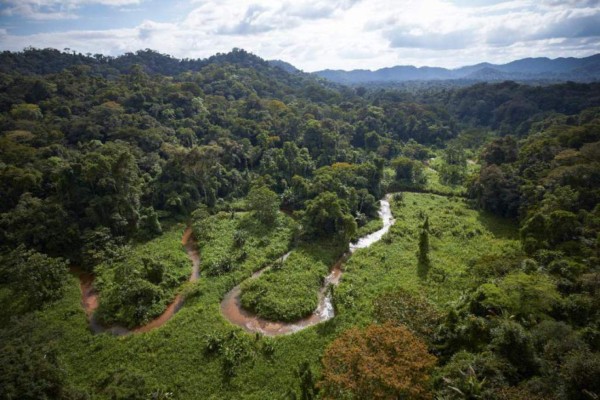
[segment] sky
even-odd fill
[[[600,0],[421,0],[417,1],[399,0],[188,0],[0,0],[0,49],[18,51],[27,47],[67,49],[83,53],[116,55],[148,48],[180,58],[203,58],[235,48],[242,48],[266,59],[282,59],[307,72],[324,69],[375,69],[400,65],[433,66],[452,68],[483,62],[502,63],[526,57],[583,57],[600,53]]]

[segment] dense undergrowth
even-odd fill
[[[269,320],[278,321],[294,321],[311,314],[317,308],[319,291],[323,284],[324,280],[336,259],[340,257],[346,248],[348,244],[330,243],[312,243],[308,242],[296,247],[285,261],[276,263],[260,277],[246,281],[242,285],[241,305],[248,309]]]
[[[222,212],[215,215],[200,219],[196,219],[192,225],[201,255],[201,274],[210,277],[234,273],[241,274],[248,274],[265,267],[284,254],[292,244],[297,223],[290,217],[283,213],[279,213],[275,222],[271,225],[266,225],[255,219],[247,212],[228,213]]]
[[[172,301],[181,285],[187,280],[191,273],[191,263],[186,254],[181,243],[184,225],[178,224],[157,238],[145,243],[122,249],[119,256],[108,262],[103,263],[95,267],[96,278],[94,285],[99,292],[100,303],[96,315],[99,321],[107,325],[119,324],[130,328],[144,324],[162,313],[168,304]]]

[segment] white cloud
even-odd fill
[[[75,11],[82,6],[96,4],[111,6],[124,6],[138,4],[143,0],[2,0],[6,7],[1,14],[8,16],[16,15],[33,20],[50,20],[73,19],[77,18]]]
[[[293,1],[261,0],[246,2],[231,0],[202,0],[193,4],[193,9],[180,19],[161,23],[148,20],[132,28],[117,28],[99,31],[68,31],[19,36],[8,33],[0,36],[0,48],[19,50],[27,46],[64,48],[69,47],[78,51],[116,55],[124,52],[147,48],[185,58],[205,57],[237,47],[251,51],[262,57],[282,59],[308,71],[327,68],[342,69],[366,68],[373,69],[388,66],[409,64],[453,67],[485,61],[505,62],[524,57],[549,56],[586,56],[600,51],[600,0],[567,1],[549,0],[511,0],[490,5],[466,6],[447,0],[422,0],[418,2],[403,0],[297,0]],[[9,0],[13,8],[19,4],[36,5],[37,10],[71,14],[79,8],[91,3],[115,6],[143,4],[141,0],[73,0],[60,2],[53,0]]]

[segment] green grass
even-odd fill
[[[234,275],[235,280],[248,276],[252,273],[266,266],[287,252],[290,247],[297,224],[293,219],[283,213],[279,213],[276,223],[272,226],[265,226],[255,219],[248,212],[237,212],[231,218],[231,213],[219,213],[211,217],[206,221],[193,226],[195,235],[198,239],[198,243],[201,255],[201,271],[203,275],[212,276],[224,274]]]
[[[111,398],[117,390],[131,389],[143,394],[144,399],[160,390],[172,392],[175,399],[283,399],[291,388],[297,390],[299,383],[294,371],[301,361],[308,360],[317,376],[320,370],[320,358],[325,347],[342,331],[354,325],[363,325],[372,322],[372,302],[382,291],[399,287],[423,293],[442,311],[447,302],[456,300],[469,282],[468,267],[470,262],[487,253],[509,250],[517,245],[515,226],[509,222],[470,210],[461,200],[426,194],[407,194],[403,206],[392,205],[396,221],[387,238],[368,248],[356,251],[346,264],[346,271],[334,294],[338,315],[331,320],[294,334],[274,338],[256,337],[228,323],[220,314],[220,301],[230,288],[244,280],[263,263],[270,261],[259,254],[271,246],[273,255],[287,251],[284,234],[270,234],[267,245],[247,256],[247,261],[229,272],[213,276],[202,273],[200,279],[187,288],[188,295],[182,309],[163,326],[147,333],[115,338],[108,334],[92,335],[89,331],[85,315],[80,303],[80,295],[77,280],[72,278],[65,297],[43,311],[34,314],[46,334],[51,333],[56,343],[60,363],[68,378],[69,384],[97,398]],[[419,212],[428,213],[432,232],[430,237],[432,266],[448,273],[445,281],[420,281],[416,274],[417,233],[422,223]],[[214,238],[200,245],[203,262],[230,250],[235,230],[243,220],[244,214],[236,214],[234,223],[224,218],[214,217]],[[206,352],[207,337],[226,338],[221,351]],[[258,232],[249,228],[248,244],[264,240]],[[24,333],[28,338],[39,337],[43,332],[34,331]],[[181,248],[179,243],[173,243],[177,251]],[[233,375],[226,378],[224,371]]]
[[[404,199],[401,204],[393,202],[391,207],[397,222],[391,228],[389,233],[379,242],[368,248],[357,251],[347,263],[343,279],[335,294],[336,305],[342,314],[348,313],[358,321],[368,321],[371,315],[373,299],[380,293],[397,288],[401,288],[426,295],[429,300],[442,309],[451,301],[457,299],[470,283],[468,266],[484,254],[511,251],[519,246],[516,224],[468,208],[462,199],[428,194],[404,193]],[[417,277],[417,260],[418,236],[425,214],[430,218],[430,256],[433,267],[425,281]]]
[[[375,218],[370,220],[364,225],[358,228],[356,233],[354,236],[357,238],[363,237],[380,229],[383,227],[383,221],[378,217]]]

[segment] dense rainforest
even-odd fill
[[[147,49],[117,57],[32,48],[0,55],[0,399],[192,399],[196,398],[303,399],[598,399],[600,390],[600,83],[572,83],[531,86],[508,82],[455,87],[434,84],[396,87],[345,87],[299,71],[287,71],[240,49],[201,60],[179,60]],[[239,290],[238,309],[263,321],[264,332],[229,323],[225,304],[230,291]],[[292,324],[312,316],[326,298],[332,302],[329,317],[278,336],[269,334],[269,324]],[[97,308],[88,313],[85,290],[96,293]],[[384,234],[367,245],[351,245],[377,231]],[[173,308],[167,323],[144,329]],[[331,268],[344,275],[328,286]],[[387,203],[394,220],[379,219]],[[200,270],[190,275],[192,252]]]

